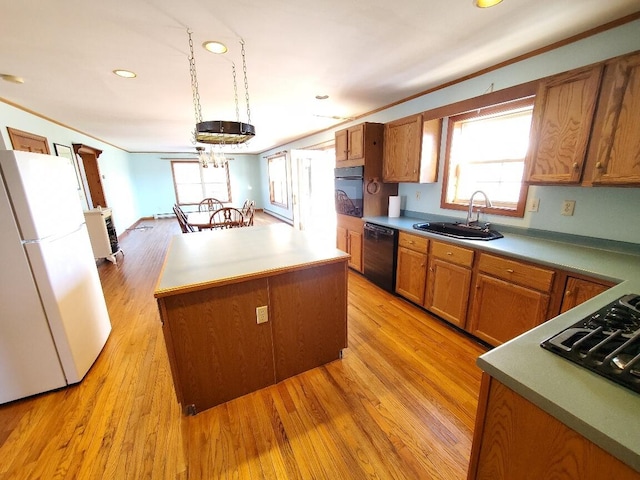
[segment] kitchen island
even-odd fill
[[[617,284],[604,292],[481,356],[477,363],[484,372],[473,444],[469,479],[532,478],[571,478],[592,479],[609,478],[640,479],[640,395],[540,347],[540,343],[623,295],[640,292],[640,246],[562,235],[543,236],[542,232],[516,233],[493,226],[504,234],[504,238],[487,242],[446,237],[413,229],[413,223],[424,222],[424,218],[399,217],[370,217],[367,221],[434,239],[445,239],[449,243],[581,274],[609,281]]]
[[[273,384],[292,376],[340,358],[342,349],[347,347],[347,263],[349,256],[324,240],[313,237],[282,224],[176,235],[172,240],[154,295],[157,300],[177,398],[186,413],[192,414]]]

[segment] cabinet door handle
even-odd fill
[[[507,269],[505,270],[509,273],[514,273],[514,270],[512,269]]]
[[[572,294],[572,292],[568,290],[565,292],[565,296],[571,296]]]
[[[446,255],[450,256],[454,254],[451,252],[446,252]]]
[[[602,169],[603,167],[602,163],[601,162],[597,162],[595,166],[597,170],[598,169]]]
[[[433,268],[429,268],[429,271],[432,272],[434,271]]]
[[[573,162],[573,168],[574,170],[578,170],[579,169],[579,165],[576,161],[574,164]]]
[[[414,245],[415,243],[415,242],[411,240],[407,242],[409,243],[407,244]]]

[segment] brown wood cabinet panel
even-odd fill
[[[335,154],[337,166],[341,166],[340,163],[346,161],[348,158],[348,138],[347,129],[336,131],[335,136]]]
[[[349,253],[348,242],[348,232],[346,228],[339,226],[337,226],[336,248],[346,253]]]
[[[424,305],[424,298],[426,285],[427,265],[427,253],[422,253],[403,247],[399,247],[397,255],[396,284],[395,292],[419,305]]]
[[[423,120],[420,114],[384,124],[383,177],[384,182],[418,182],[420,178],[420,162]]]
[[[276,377],[278,382],[284,379],[339,358],[342,349],[347,347],[347,274],[344,262],[340,262],[273,276],[269,280],[270,310],[270,322],[272,322]]]
[[[495,277],[503,279],[513,283],[533,288],[545,292],[549,292],[553,284],[553,280],[555,275],[554,271],[517,261],[482,253],[480,257],[478,269]]]
[[[640,111],[640,52],[607,62],[604,74],[588,159],[587,183],[590,175],[591,183],[601,185],[640,185],[640,129],[638,125],[638,115]]]
[[[81,157],[83,167],[86,177],[89,193],[88,200],[92,208],[96,208],[99,206],[104,207],[108,207],[101,180],[101,175],[98,163],[98,159],[102,152],[101,150],[81,144],[72,144],[75,153]]]
[[[578,69],[551,77],[541,82],[535,100],[530,140],[530,148],[526,163],[528,170],[526,178],[529,183],[550,184],[578,184],[581,179],[590,136],[603,67],[599,65]]]
[[[475,290],[471,310],[469,332],[492,345],[497,346],[529,330],[545,321],[549,302],[549,295],[544,293],[483,274],[478,274],[475,281]]]
[[[431,241],[431,255],[445,261],[467,267],[472,267],[474,256],[474,251],[470,249],[461,247],[446,243],[435,241]]]
[[[256,324],[256,307],[268,305],[268,280],[265,278],[177,295],[159,298],[158,303],[163,314],[163,328],[168,336],[167,348],[172,352],[168,355],[173,358],[174,382],[180,384],[176,389],[181,404],[188,409],[191,404],[199,411],[275,383],[271,323]]]
[[[592,480],[613,479],[640,480],[640,474],[510,389],[484,372],[476,422],[468,480],[508,480],[571,479]]]
[[[429,240],[428,238],[416,235],[414,235],[401,231],[399,234],[398,244],[401,247],[407,248],[414,251],[426,254],[428,252]]]
[[[348,158],[352,160],[363,159],[365,158],[365,153],[364,144],[365,140],[364,136],[365,124],[361,124],[356,126],[351,127],[347,130],[348,138]]]
[[[594,297],[610,288],[609,286],[580,278],[572,277],[568,277],[562,301],[560,313],[564,312]]]
[[[364,221],[360,218],[337,214],[337,240],[336,247],[341,250],[352,255],[348,262],[349,266],[355,270],[361,273],[363,272],[363,247]]]
[[[462,328],[465,327],[472,274],[470,268],[465,267],[436,258],[432,255],[430,259],[427,281],[427,287],[425,303],[425,308],[448,321]]]
[[[351,257],[348,263],[350,267],[360,272],[363,272],[363,234],[358,231],[350,230],[348,233],[348,247]]]
[[[39,153],[46,154],[50,154],[49,146],[46,137],[41,136],[19,130],[7,126],[7,130],[14,150]]]

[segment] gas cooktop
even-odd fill
[[[541,343],[542,347],[578,364],[634,391],[640,393],[640,294],[627,294]]]

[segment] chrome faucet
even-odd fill
[[[482,191],[478,190],[473,193],[470,198],[469,203],[466,225],[470,226],[475,223],[479,223],[480,211],[478,208],[476,218],[477,219],[473,220],[473,207],[474,197],[478,194],[483,194],[485,201],[485,208],[488,208],[492,206],[491,202],[486,194]]]

